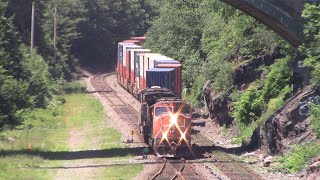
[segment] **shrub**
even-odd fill
[[[320,106],[312,106],[311,111],[312,119],[311,123],[311,127],[313,131],[319,139],[320,137]]]
[[[233,117],[235,118],[238,123],[248,124],[256,120],[261,114],[264,107],[264,102],[259,91],[258,90],[255,86],[250,86],[247,90],[241,97],[238,101],[234,103],[234,107],[235,109],[233,113]]]
[[[311,158],[319,154],[320,150],[320,145],[317,143],[310,143],[303,145],[299,145],[293,146],[292,150],[279,160],[281,164],[276,169],[287,172],[294,173],[298,171],[307,164],[307,161]]]
[[[265,82],[262,91],[262,95],[264,99],[264,101],[268,102],[269,100],[278,96],[285,87],[291,83],[292,75],[293,75],[288,64],[292,57],[288,56],[287,57],[280,59],[277,60],[274,64],[270,66],[270,70],[269,72],[266,76]]]
[[[86,86],[83,84],[79,82],[71,82],[73,83],[68,83],[64,86],[63,90],[64,88],[64,92],[68,94],[73,93],[82,93],[86,92]]]

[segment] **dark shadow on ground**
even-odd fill
[[[226,148],[219,146],[200,146],[202,150],[203,149],[208,152],[215,151],[222,151],[228,154],[240,155],[244,153],[248,152],[248,148],[246,147],[240,147],[230,148]]]
[[[205,127],[206,123],[207,122],[192,122],[191,124],[192,126],[196,126]]]
[[[50,160],[71,160],[80,159],[101,158],[122,157],[130,155],[137,156],[142,156],[143,154],[144,147],[137,147],[135,148],[116,148],[100,150],[95,150],[73,151],[45,151],[35,150],[31,151],[23,150],[0,150],[0,156],[4,157],[8,156],[23,155],[29,155],[42,157],[42,158]]]

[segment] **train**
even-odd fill
[[[140,124],[140,132],[143,137],[145,143],[149,144],[158,157],[188,157],[192,155],[191,130],[192,109],[190,105],[185,102],[181,97],[182,89],[182,64],[178,61],[158,53],[154,53],[150,50],[143,47],[146,37],[133,37],[118,43],[117,63],[116,74],[118,83],[125,89],[139,100],[141,104],[139,126]]]

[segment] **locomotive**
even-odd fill
[[[141,106],[140,131],[144,138],[144,141],[150,145],[158,157],[179,157],[190,156],[191,150],[191,107],[187,104],[174,93],[168,89],[157,87],[152,87],[144,90],[140,92],[141,94],[140,98]]]
[[[182,66],[179,61],[173,59],[157,53],[153,53],[148,49],[144,49],[141,45],[145,42],[145,37],[135,37],[118,43],[117,73],[117,80],[120,85],[137,98],[138,98],[141,104],[139,125],[140,123],[140,132],[143,136],[145,143],[150,145],[158,157],[177,157],[190,156],[192,152],[191,147],[191,107],[181,99],[181,93],[182,89],[181,78]]]

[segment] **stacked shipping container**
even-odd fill
[[[129,40],[123,41],[118,44],[117,72],[117,78],[119,83],[126,89],[130,92],[135,95],[140,91],[144,89],[149,88],[153,86],[158,86],[169,89],[181,95],[182,87],[181,80],[182,82],[181,73],[182,67],[179,61],[173,60],[173,59],[157,53],[149,53],[152,52],[148,49],[144,49],[139,45],[142,45],[145,40],[145,37],[134,37]]]

